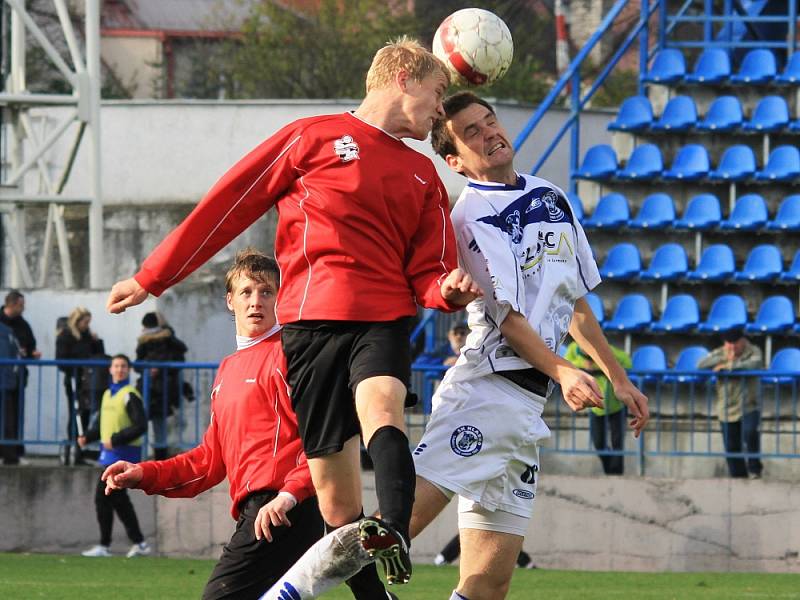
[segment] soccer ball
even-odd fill
[[[477,86],[492,83],[504,75],[510,66],[513,55],[513,41],[508,27],[500,18],[490,11],[476,8],[469,8],[455,11],[443,21],[435,33],[433,41],[433,53],[448,66],[458,84]]]

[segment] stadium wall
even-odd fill
[[[800,490],[789,483],[776,481],[639,479],[545,475],[539,485],[536,509],[524,546],[539,567],[557,569],[656,571],[747,571],[800,573]],[[0,532],[0,551],[74,553],[96,542],[97,533],[92,496],[99,470],[90,468],[0,468]],[[162,555],[216,558],[234,529],[225,485],[191,500],[153,498],[137,492],[131,492],[144,532]],[[428,563],[457,529],[454,502],[414,543],[415,561]],[[370,511],[377,506],[371,480],[365,483],[365,509]],[[119,554],[129,546],[118,524],[112,549]]]

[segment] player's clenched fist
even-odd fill
[[[123,312],[129,307],[138,305],[148,298],[148,292],[133,278],[129,278],[115,283],[110,292],[107,302],[107,310],[115,314]]]
[[[454,304],[465,306],[474,299],[483,295],[483,291],[466,271],[456,268],[448,274],[441,286],[441,294],[444,299]]]
[[[112,491],[127,488],[134,488],[141,480],[144,473],[141,466],[127,461],[117,461],[107,467],[101,476],[101,480],[106,482],[106,487],[105,494],[109,495]]]

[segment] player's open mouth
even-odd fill
[[[492,155],[497,151],[501,149],[506,147],[505,143],[503,142],[499,142],[490,148],[487,154],[490,156]]]
[[[247,315],[247,319],[252,319],[259,320],[263,318],[263,314],[261,313],[252,313]]]

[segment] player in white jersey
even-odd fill
[[[540,415],[554,384],[560,384],[564,399],[573,410],[602,405],[602,395],[594,379],[555,353],[568,332],[609,377],[618,398],[627,405],[637,437],[649,418],[647,399],[631,382],[613,354],[584,296],[601,281],[584,231],[576,220],[562,190],[544,179],[515,173],[512,144],[489,104],[470,92],[460,92],[444,101],[446,118],[433,127],[432,144],[449,166],[469,179],[452,212],[461,265],[486,292],[467,306],[471,332],[456,364],[449,369],[434,396],[432,416],[414,453],[417,481],[410,531],[413,538],[441,512],[455,494],[459,497],[459,528],[461,540],[460,581],[450,600],[495,600],[506,595],[533,508],[539,468],[538,442],[551,434]],[[286,580],[298,579],[300,568]]]

